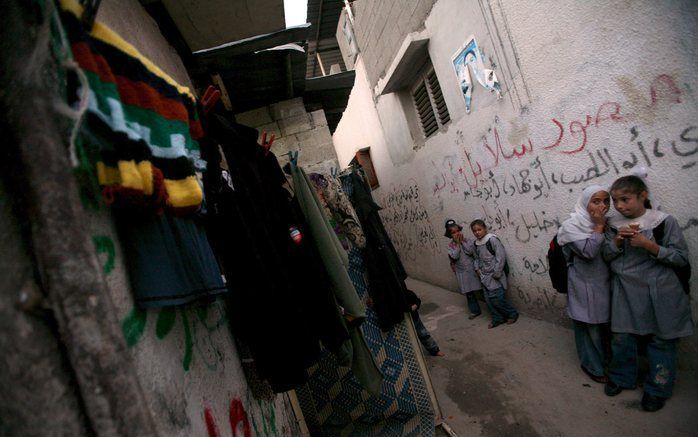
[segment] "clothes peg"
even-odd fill
[[[290,151],[289,154],[289,161],[290,161],[292,165],[297,166],[297,162],[299,153],[298,151]]]
[[[212,85],[209,85],[203,95],[201,99],[201,103],[203,108],[204,114],[208,114],[215,105],[220,98],[221,92],[217,88]]]
[[[267,132],[263,131],[262,137],[261,146],[264,150],[265,154],[265,157],[269,153],[273,143],[275,139],[275,134],[271,134],[267,142]]]

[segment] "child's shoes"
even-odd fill
[[[641,404],[643,410],[649,412],[654,412],[659,410],[663,408],[666,399],[658,396],[651,395],[645,392],[642,399]]]

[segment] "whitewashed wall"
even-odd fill
[[[430,37],[429,51],[453,121],[415,152],[403,112],[394,95],[374,97],[361,56],[356,67],[357,78],[347,109],[333,137],[341,166],[345,166],[359,148],[369,146],[381,187],[374,192],[384,208],[383,217],[410,275],[455,290],[456,283],[447,261],[443,222],[449,217],[465,223],[482,217],[505,243],[512,271],[510,293],[516,305],[530,315],[556,321],[564,320],[565,298],[550,287],[545,254],[559,223],[567,218],[580,191],[591,183],[606,184],[640,166],[648,168],[651,193],[662,209],[676,216],[689,243],[693,267],[698,265],[698,95],[696,25],[698,5],[689,1],[580,2],[573,0],[536,2],[439,0],[432,9],[421,34]],[[450,58],[470,35],[474,35],[485,55],[487,68],[494,68],[502,84],[503,98],[499,100],[474,81],[471,114],[467,114]],[[682,344],[695,368],[698,355],[698,341],[691,339]],[[694,296],[698,291],[698,281],[693,279]]]

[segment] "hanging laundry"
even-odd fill
[[[291,170],[294,187],[302,211],[308,222],[309,227],[316,244],[338,302],[344,310],[344,317],[348,325],[351,338],[351,345],[346,345],[338,356],[340,364],[346,364],[351,363],[352,371],[365,389],[371,394],[378,395],[381,389],[382,374],[376,365],[359,327],[366,317],[365,307],[359,298],[348,273],[349,263],[348,254],[342,247],[333,229],[324,213],[319,199],[303,169],[295,165],[291,165]]]
[[[82,163],[96,168],[96,178],[103,189],[102,193],[107,203],[113,205],[114,220],[120,239],[136,305],[142,309],[185,304],[200,298],[208,298],[227,291],[199,215],[190,214],[200,209],[203,191],[195,175],[193,161],[198,159],[198,140],[203,133],[195,111],[195,99],[188,89],[179,85],[122,38],[98,21],[87,34],[81,23],[82,7],[74,0],[61,0],[61,20],[71,45],[72,54],[80,69],[78,76],[85,78],[76,92],[86,109],[80,133]],[[164,210],[177,214],[155,214]]]
[[[143,216],[123,213],[115,213],[115,220],[129,273],[136,304],[141,308],[152,308],[185,304],[200,298],[217,295],[227,291],[215,258],[207,240],[205,229],[197,217],[177,217],[166,214]]]
[[[382,208],[374,202],[369,188],[361,176],[355,171],[343,178],[350,178],[353,187],[353,191],[351,199],[366,237],[365,263],[367,267],[369,282],[369,292],[382,329],[388,331],[396,324],[401,322],[408,307],[405,297],[406,288],[404,282],[407,276],[406,272],[378,213]]]
[[[434,428],[434,413],[426,385],[425,377],[421,372],[417,354],[410,339],[409,328],[405,321],[397,324],[387,333],[381,331],[375,309],[370,306],[366,309],[367,316],[360,328],[373,355],[384,376],[380,397],[370,397],[362,390],[354,374],[339,366],[333,354],[324,353],[317,365],[310,367],[308,383],[296,390],[306,422],[312,435],[432,435]],[[349,253],[349,275],[360,299],[368,298],[368,287],[365,276],[366,269],[363,256],[364,251],[353,246]],[[350,196],[354,193],[351,178],[343,177],[341,181],[342,193]]]
[[[83,8],[74,0],[61,0],[62,20],[71,44],[73,55],[87,80],[87,89],[78,90],[79,95],[87,95],[87,109],[81,137],[86,146],[96,147],[96,175],[107,203],[145,210],[168,210],[180,214],[196,211],[202,202],[202,190],[196,178],[193,161],[200,167],[198,140],[204,135],[195,108],[195,98],[187,88],[180,85],[141,54],[131,45],[103,24],[96,22],[88,35],[79,21]]]
[[[337,178],[328,175],[316,173],[310,173],[309,177],[327,214],[330,219],[330,223],[334,226],[336,232],[346,250],[350,249],[349,243],[352,247],[364,248],[366,243],[364,234],[355,211],[349,199],[344,192]]]
[[[266,153],[257,143],[258,131],[235,124],[216,114],[211,114],[206,123],[207,138],[202,142],[202,154],[208,165],[204,180],[209,217],[209,239],[224,269],[230,291],[228,301],[231,329],[248,347],[259,375],[268,381],[275,392],[287,391],[305,382],[307,378],[305,369],[316,362],[320,354],[320,343],[335,354],[344,346],[349,335],[313,241],[297,204],[285,187],[287,181],[273,153]],[[290,230],[293,226],[303,235],[299,242],[294,242]]]

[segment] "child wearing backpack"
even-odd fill
[[[557,234],[557,242],[562,248],[567,270],[567,314],[573,321],[576,347],[582,370],[595,382],[606,383],[605,366],[607,362],[608,324],[610,317],[610,272],[608,266],[604,261],[601,252],[605,239],[606,214],[610,206],[610,196],[606,189],[598,185],[593,185],[584,189],[575,206],[575,211],[570,218],[563,222]]]
[[[481,314],[481,309],[476,296],[475,292],[482,289],[482,285],[474,267],[473,248],[474,244],[473,240],[467,239],[462,234],[462,227],[453,220],[450,219],[445,222],[445,236],[451,239],[448,245],[448,254],[452,268],[457,278],[460,292],[466,296],[468,306],[470,314],[468,319],[472,320]]]
[[[518,320],[519,314],[507,299],[506,295],[508,266],[506,260],[506,253],[504,247],[496,235],[489,233],[483,220],[477,219],[472,222],[470,226],[476,240],[473,249],[476,270],[483,286],[487,305],[493,319],[487,328],[494,328],[504,323],[513,324]]]
[[[686,242],[676,219],[672,216],[651,208],[648,199],[648,189],[643,180],[635,176],[626,176],[616,180],[610,190],[615,208],[620,214],[610,217],[603,252],[604,257],[609,263],[613,274],[611,311],[612,347],[613,356],[608,371],[609,380],[604,389],[606,395],[615,396],[625,389],[634,389],[636,384],[637,366],[637,344],[640,336],[646,336],[649,373],[644,384],[644,392],[641,405],[645,411],[656,411],[662,408],[671,395],[676,375],[677,349],[677,339],[694,334],[694,328],[688,296],[689,256]]]

